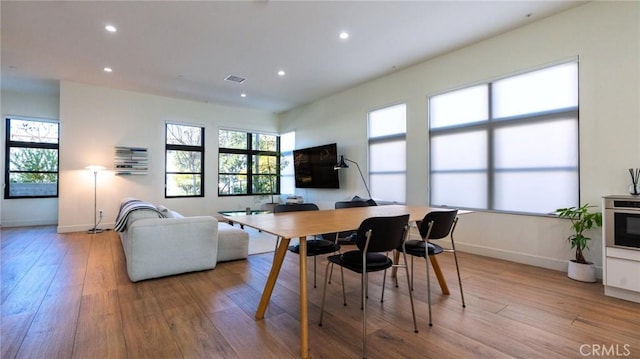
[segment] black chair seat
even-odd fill
[[[313,256],[337,252],[340,248],[340,246],[332,241],[321,239],[316,239],[312,240],[307,240],[307,256]],[[294,253],[299,254],[299,244],[288,246],[288,250]]]
[[[350,251],[340,254],[327,257],[330,262],[337,264],[358,273],[363,273],[362,252],[358,250]],[[390,268],[393,264],[392,260],[385,255],[380,253],[367,253],[367,272],[373,272],[383,270]]]
[[[425,257],[425,241],[421,240],[408,240],[405,244],[405,249],[407,254],[419,257]],[[439,254],[443,252],[443,248],[436,244],[428,243],[429,253],[430,256]]]

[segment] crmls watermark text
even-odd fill
[[[631,355],[631,344],[582,344],[579,348],[580,354],[585,357],[595,357],[599,358],[606,357],[627,357]]]

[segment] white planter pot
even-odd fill
[[[584,282],[596,282],[596,272],[595,265],[591,263],[585,264],[578,263],[573,260],[568,262],[568,277],[572,279]]]

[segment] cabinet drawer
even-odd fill
[[[606,285],[638,292],[640,292],[640,262],[608,257],[606,260]]]

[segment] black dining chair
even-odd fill
[[[318,255],[334,253],[339,251],[340,247],[335,240],[329,240],[325,239],[320,236],[316,236],[313,239],[307,240],[307,256],[314,256],[314,288],[317,288],[316,281],[316,270],[317,262],[316,258]],[[275,206],[273,210],[274,213],[301,211],[315,211],[319,210],[318,205],[311,203],[304,203],[300,204],[280,204]],[[288,246],[289,251],[299,254],[299,244]],[[276,242],[276,250],[279,244],[279,237]]]
[[[328,262],[361,274],[361,308],[363,312],[362,345],[363,358],[366,358],[366,308],[368,280],[368,272],[384,271],[381,302],[384,298],[384,288],[386,280],[386,270],[394,266],[393,260],[389,257],[389,253],[399,248],[404,257],[405,264],[400,266],[405,268],[413,318],[414,332],[418,332],[412,293],[410,289],[409,275],[406,254],[403,247],[408,230],[409,214],[399,216],[387,217],[372,217],[364,220],[357,230],[356,245],[358,249],[335,255],[329,256]],[[324,308],[328,278],[329,264],[325,271],[325,279],[319,325],[322,326],[323,322]],[[343,279],[343,299],[346,306],[346,299]]]
[[[355,235],[358,229],[354,228],[353,230],[341,232],[327,233],[322,235],[324,239],[333,240],[334,236],[336,242],[341,245],[346,244],[355,244]],[[371,205],[365,201],[339,201],[334,204],[335,209],[349,208],[360,207],[367,207]]]
[[[457,272],[462,302],[462,306],[466,308],[464,297],[458,261],[455,249],[455,243],[453,235],[458,219],[457,215],[458,209],[446,211],[433,211],[428,213],[424,216],[423,220],[417,223],[421,239],[419,240],[407,240],[404,246],[406,253],[411,256],[411,276],[410,287],[413,291],[413,257],[424,257],[426,264],[427,292],[429,312],[429,325],[432,326],[431,307],[431,296],[429,270],[429,256],[436,255],[445,252],[449,252],[453,253]],[[443,239],[449,237],[451,242],[451,249],[446,249],[430,241]]]

